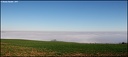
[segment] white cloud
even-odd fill
[[[36,40],[49,41],[53,39],[57,39],[59,41],[65,41],[72,42],[87,43],[116,43],[123,42],[127,42],[127,33],[125,32],[29,32],[21,31],[23,32],[18,32],[14,31],[16,32],[12,31],[13,32],[3,31],[5,32],[1,32],[1,36],[2,38],[6,38],[9,39],[7,38],[11,39],[10,38],[25,39]]]

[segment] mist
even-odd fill
[[[58,41],[72,42],[83,43],[116,43],[127,42],[127,32],[63,32],[59,31],[61,32],[53,31],[55,32],[51,31],[52,32],[48,31],[1,31],[1,39],[22,39],[33,40],[46,41],[50,41],[54,39],[56,39]]]

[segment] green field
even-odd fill
[[[3,56],[127,56],[127,44],[87,44],[77,43],[67,42],[51,41],[40,41],[28,40],[12,39],[1,39],[1,53],[0,55]]]

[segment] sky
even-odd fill
[[[1,30],[4,31],[127,31],[127,2],[125,1],[17,1],[19,2],[6,3],[2,2],[1,7]]]

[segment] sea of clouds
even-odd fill
[[[58,41],[75,42],[80,43],[116,43],[127,42],[127,32],[57,32],[53,31],[55,32],[51,31],[53,32],[47,31],[1,31],[1,39],[22,39],[35,40],[46,41],[50,41],[54,39],[55,39]]]

